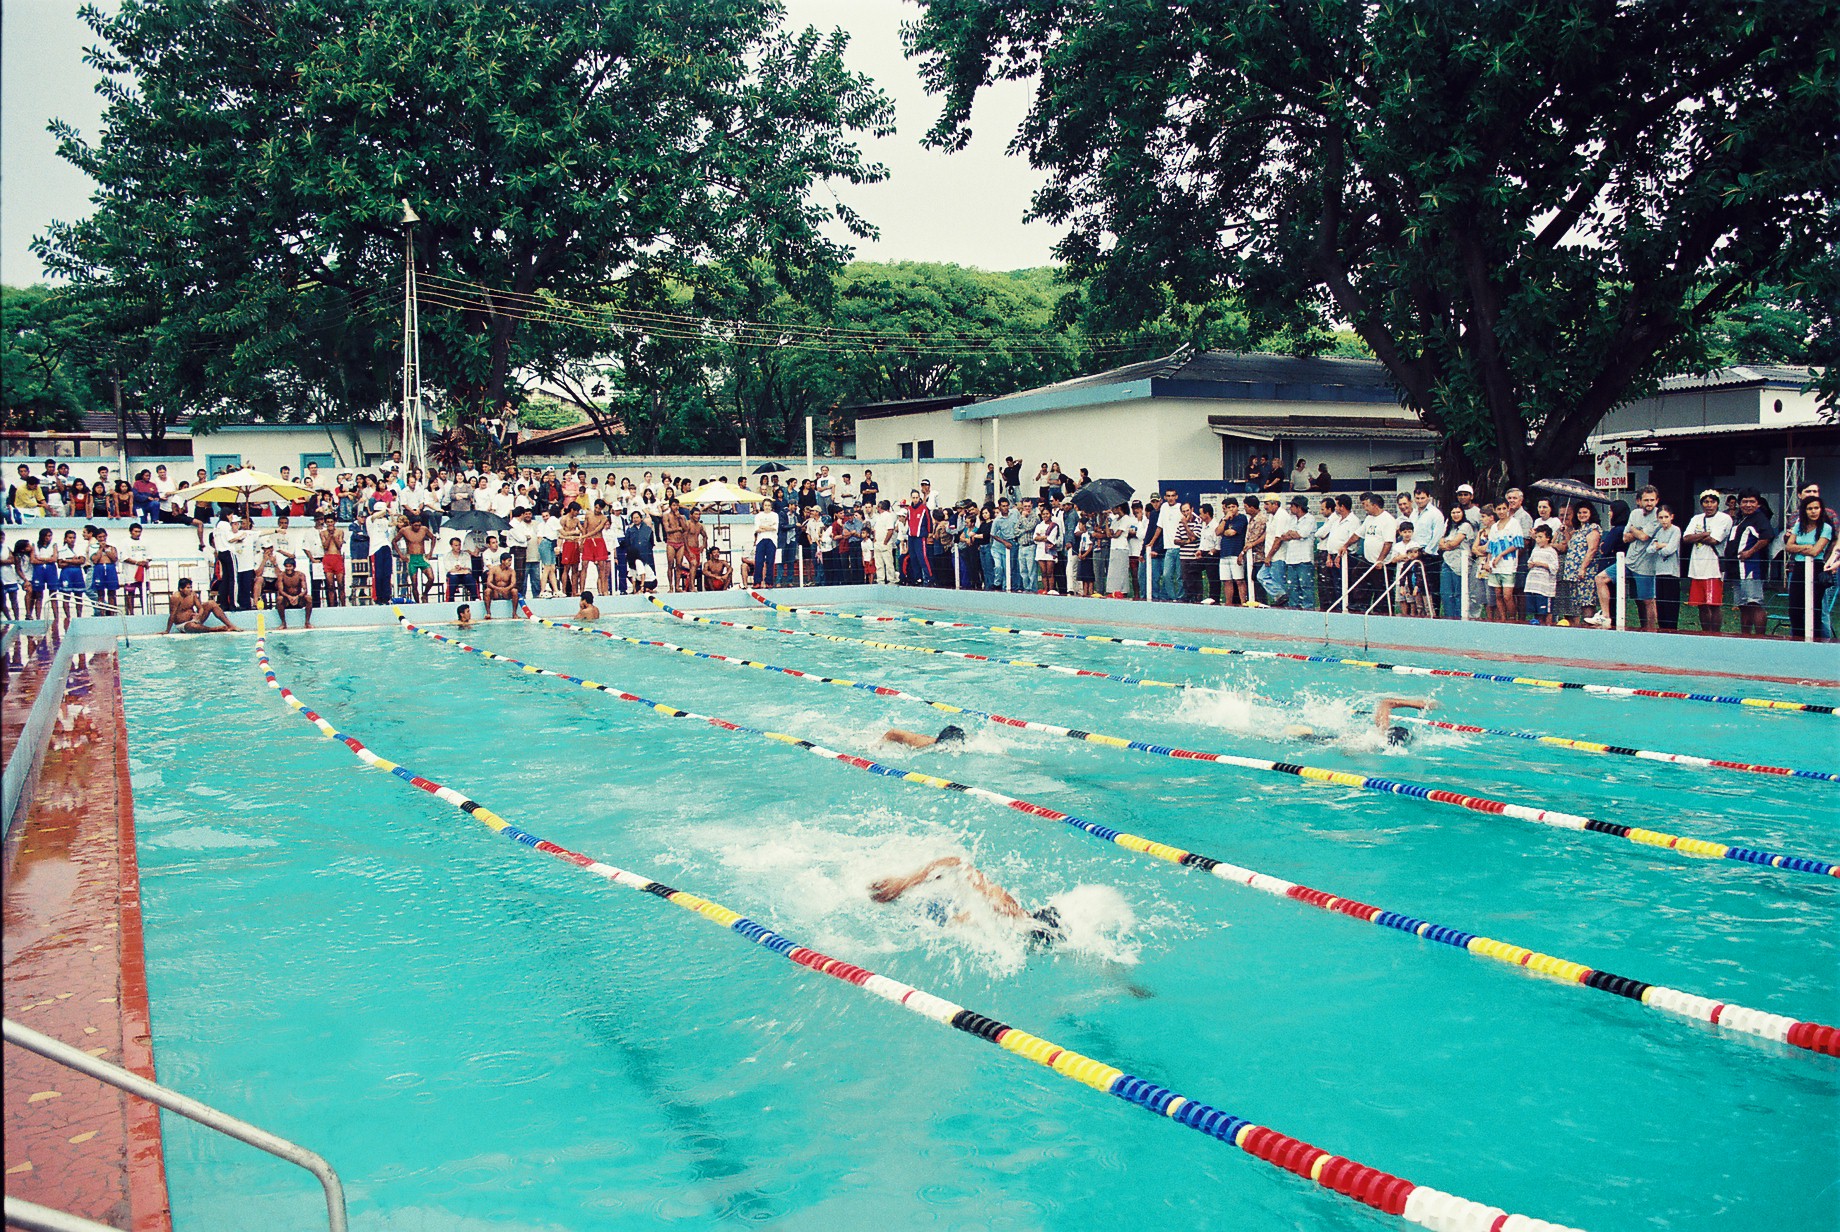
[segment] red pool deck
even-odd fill
[[[127,752],[120,682],[114,655],[88,655],[75,661],[31,800],[8,843],[4,904],[5,1016],[149,1078],[154,1077]],[[6,1047],[4,1083],[5,1193],[135,1232],[171,1232],[157,1108],[20,1048]]]

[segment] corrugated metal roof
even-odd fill
[[[1749,386],[1781,385],[1798,389],[1812,381],[1809,367],[1755,364],[1719,368],[1707,373],[1674,375],[1663,378],[1659,384],[1662,393]],[[1814,373],[1824,372],[1823,368],[1815,368]]]
[[[1840,423],[1803,423],[1790,425],[1731,424],[1696,425],[1621,430],[1591,436],[1590,442],[1611,441],[1639,442],[1649,440],[1663,440],[1718,436],[1795,432],[1840,431]]]

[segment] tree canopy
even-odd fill
[[[413,237],[433,307],[450,297],[457,311],[424,314],[423,374],[433,393],[463,423],[516,395],[515,373],[597,353],[606,340],[530,328],[523,302],[540,293],[633,305],[651,304],[721,260],[762,260],[785,287],[808,292],[848,253],[820,229],[833,218],[858,237],[871,231],[847,206],[816,204],[812,190],[824,181],[871,182],[884,173],[863,158],[851,135],[887,130],[890,106],[869,80],[844,68],[845,34],[785,30],[774,0],[659,0],[515,7],[472,0],[127,0],[112,15],[87,7],[83,15],[102,41],[91,60],[109,76],[102,132],[93,143],[62,127],[60,152],[97,182],[96,211],[85,221],[53,225],[34,245],[50,271],[135,308],[119,326],[168,361],[141,374],[146,393],[206,420],[231,412],[305,417],[373,413],[390,400],[396,347],[388,288],[401,285],[404,199],[422,217]],[[487,289],[461,298],[452,287]]]
[[[1766,279],[1814,296],[1821,260],[1840,236],[1840,6],[1830,0],[1660,0],[1454,5],[1435,0],[1317,0],[988,4],[985,0],[922,0],[924,13],[904,34],[943,110],[930,140],[952,149],[969,139],[972,100],[991,80],[1039,78],[1035,100],[1013,144],[1050,175],[1031,213],[1069,227],[1057,252],[1106,310],[1128,322],[1156,309],[1162,288],[1191,303],[1235,292],[1258,327],[1307,333],[1346,322],[1390,371],[1408,405],[1446,441],[1440,467],[1453,480],[1492,470],[1516,481],[1567,470],[1605,411],[1650,391],[1663,374],[1710,364],[1708,325]]]

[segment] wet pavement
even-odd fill
[[[154,1077],[121,687],[114,654],[77,655],[31,800],[7,844],[4,901],[4,1005],[6,1017],[149,1078]],[[5,1050],[4,1153],[5,1193],[135,1232],[171,1232],[156,1108],[10,1044]],[[9,683],[6,709],[11,720],[14,687],[36,664],[35,653]]]

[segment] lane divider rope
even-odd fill
[[[958,658],[993,666],[1038,668],[1117,683],[1178,689],[1207,688],[1193,683],[1152,680],[1024,660],[1006,660],[999,657],[820,632],[815,630],[775,627],[697,615],[672,608],[654,596],[649,596],[654,605],[685,621],[711,626],[751,632],[822,639],[829,642],[856,644],[875,649]],[[1634,750],[1632,754],[1643,759],[1696,768],[1715,768],[1805,779],[1840,781],[1840,774],[1735,762],[1648,750]],[[1464,726],[1456,730],[1538,740],[1584,752],[1624,753],[1629,751],[1617,746],[1523,732],[1501,732]]]
[[[526,673],[551,677],[649,708],[668,717],[692,719],[724,731],[761,737],[880,776],[975,797],[1043,820],[1061,823],[1137,853],[1210,874],[1222,880],[1458,949],[1555,980],[1623,997],[1657,1010],[1817,1052],[1840,1056],[1840,1029],[1728,1003],[1598,970],[1575,962],[1325,892],[1109,827],[1057,810],[990,790],[832,750],[799,738],[673,707],[608,685],[505,656],[414,625],[396,609],[404,629],[447,646],[506,664]],[[532,616],[537,624],[588,634],[602,633]]]
[[[280,682],[268,658],[262,610],[257,610],[256,656],[266,684],[292,709],[330,738],[343,744],[364,764],[389,773],[459,809],[502,836],[625,887],[646,893],[695,913],[796,964],[847,983],[926,1018],[987,1041],[1066,1077],[1227,1143],[1259,1159],[1361,1203],[1429,1229],[1468,1232],[1577,1232],[1564,1226],[1516,1214],[1440,1191],[1376,1169],[1213,1107],[928,992],[804,946],[716,902],[605,863],[527,832],[469,797],[380,756],[312,710]]]
[[[601,630],[579,630],[638,645],[666,648],[695,657],[717,660],[920,703],[947,713],[968,715],[996,724],[1066,737],[1103,746],[1173,759],[1206,762],[1249,770],[1290,775],[1309,781],[1419,799],[1488,815],[1509,817],[1566,831],[1604,834],[1641,846],[1669,850],[1692,858],[1728,860],[1747,865],[1840,878],[1840,863],[1752,847],[1738,846],[1606,821],[1564,811],[1521,805],[1409,782],[1305,765],[1162,745],[1031,720],[1014,718],[930,699],[888,686],[818,676],[784,667],[691,650],[668,643],[624,637]],[[690,615],[654,599],[663,611],[680,619],[693,619]],[[575,628],[563,622],[543,621],[558,627]]]
[[[1158,650],[1337,665],[1416,676],[1473,679],[1493,683],[1558,690],[1572,690],[1600,696],[1637,697],[1729,704],[1759,709],[1833,715],[1837,707],[1818,703],[1648,689],[1487,673],[1451,668],[1436,668],[1330,656],[1146,640],[1054,630],[1021,628],[900,616],[873,616],[777,603],[754,589],[747,593],[759,603],[777,612],[874,622],[907,623],[934,627],[967,629],[1007,635],[1122,645]]]
[[[1840,783],[1840,773],[1790,768],[1699,757],[1692,755],[1613,745],[1527,731],[1492,728],[1394,713],[1394,720],[1458,733],[1518,739],[1586,753],[1628,756],[1639,759],[1702,768],[1713,768],[1836,783]]]

